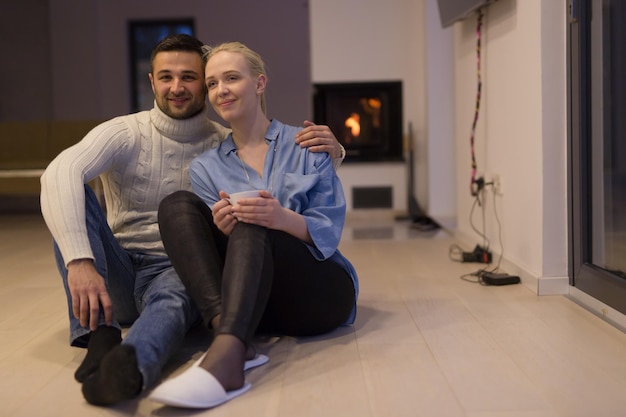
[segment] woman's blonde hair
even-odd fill
[[[264,62],[259,54],[240,42],[226,42],[216,46],[210,47],[205,47],[205,52],[204,57],[205,63],[208,63],[211,57],[218,53],[223,51],[239,53],[243,55],[253,76],[264,75],[267,80],[267,75]],[[260,97],[261,101],[261,107],[264,114],[267,114],[266,109],[266,102],[264,93],[262,93]]]

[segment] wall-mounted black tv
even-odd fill
[[[463,20],[471,15],[475,11],[484,6],[486,6],[496,0],[437,0],[442,27],[446,28],[458,21]]]

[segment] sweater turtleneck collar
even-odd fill
[[[183,119],[175,119],[165,114],[157,105],[155,100],[154,106],[150,111],[150,118],[155,127],[165,136],[179,142],[185,143],[194,141],[201,137],[205,137],[212,132],[215,131],[215,127],[208,117],[208,106],[205,106],[201,112],[191,118]]]

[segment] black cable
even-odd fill
[[[496,193],[495,188],[492,184],[493,190],[492,188],[493,194],[493,205],[494,215],[498,228],[498,236],[500,248],[500,254],[496,266],[490,272],[494,272],[498,271],[501,264],[502,258],[503,260],[504,249],[502,237],[502,226],[498,214],[496,203]]]
[[[477,75],[477,84],[476,101],[474,117],[472,124],[470,139],[471,163],[471,176],[470,189],[472,197],[481,191],[477,185],[476,175],[477,171],[477,166],[474,149],[475,132],[479,115],[482,85],[480,68],[481,64],[480,56],[481,50],[481,31],[483,15],[483,11],[480,7],[477,12],[478,14],[477,20],[476,37]]]
[[[483,238],[483,250],[488,251],[489,245],[489,241],[484,233],[480,232],[473,223],[473,214],[476,204],[480,205],[480,195],[485,186],[484,179],[480,178],[476,179],[477,167],[474,145],[476,128],[479,116],[481,97],[482,84],[481,77],[481,31],[483,19],[483,8],[479,8],[477,12],[476,45],[477,71],[477,87],[475,108],[473,121],[471,129],[470,140],[471,166],[470,190],[472,195],[475,199],[471,209],[469,221],[472,228],[477,234]],[[460,248],[458,246],[449,248],[449,257],[455,261],[452,255],[457,253]],[[485,227],[484,210],[483,207],[483,231]],[[463,252],[461,248],[460,253],[461,253],[460,262],[463,262]]]
[[[480,204],[480,198],[482,194],[482,189],[481,192],[476,195],[470,211],[469,218],[469,222],[471,227],[483,240],[483,245],[482,247],[484,251],[489,251],[490,242],[486,235],[485,228],[486,228],[485,209],[484,204]],[[456,244],[452,244],[449,248],[449,258],[454,261],[460,262],[464,261],[463,257],[464,251],[460,246]],[[482,221],[483,233],[475,226],[473,219],[475,209],[478,204],[482,208],[483,222]]]
[[[497,221],[499,242],[501,251],[496,265],[493,269],[482,268],[472,273],[460,276],[462,279],[477,283],[483,283],[482,277],[486,273],[498,271],[503,257],[504,251],[502,239],[502,226],[497,213],[496,202],[496,195],[493,183],[485,183],[484,177],[476,178],[477,168],[474,145],[476,128],[479,115],[482,88],[481,71],[481,31],[484,17],[483,8],[478,8],[477,13],[476,42],[477,72],[477,80],[476,103],[470,138],[470,148],[472,165],[470,190],[471,194],[475,198],[470,211],[469,222],[471,227],[483,240],[483,245],[482,249],[486,252],[489,252],[490,242],[486,234],[486,206],[480,202],[486,186],[491,186],[493,191],[493,197],[494,214]],[[464,250],[458,245],[454,244],[449,247],[449,258],[454,261],[463,262]],[[475,226],[473,217],[477,205],[482,208],[482,232]],[[476,277],[476,280],[470,280],[469,277]]]
[[[493,203],[494,215],[498,227],[498,231],[500,250],[500,254],[496,266],[490,269],[486,267],[480,269],[474,272],[467,274],[461,276],[461,279],[474,283],[479,283],[485,285],[483,279],[484,274],[489,273],[494,273],[498,271],[500,267],[504,252],[504,248],[502,238],[502,226],[498,215],[496,203],[496,196],[495,189],[493,189]],[[476,280],[471,280],[467,278],[471,276],[476,277]],[[493,187],[493,184],[487,184],[490,185]]]
[[[488,285],[484,282],[483,277],[486,272],[488,272],[483,269],[480,269],[480,270],[470,273],[465,274],[460,277],[461,279],[466,281],[469,282],[484,285]],[[476,277],[474,279],[470,278],[472,277]]]
[[[471,209],[469,219],[470,225],[475,232],[483,239],[483,248],[488,251],[490,244],[490,242],[486,235],[486,231],[485,230],[486,226],[485,213],[485,209],[484,205],[480,203],[480,198],[482,194],[482,190],[476,194],[474,202]],[[474,224],[473,219],[473,214],[477,204],[482,208],[482,214],[483,222],[482,224],[483,228],[482,232],[478,230]]]

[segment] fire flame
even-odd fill
[[[361,133],[361,115],[366,118],[364,121],[366,129],[369,126],[377,129],[380,128],[380,115],[382,103],[380,99],[376,98],[361,98],[359,101],[359,106],[360,108],[359,113],[355,112],[351,113],[344,123],[346,127],[350,130],[350,135],[345,138],[346,143],[350,143],[354,139],[359,137]],[[370,121],[371,119],[371,123],[367,123]]]
[[[355,113],[352,113],[349,118],[347,118],[345,122],[345,126],[349,128],[353,137],[358,137],[360,134],[360,118],[359,114]]]

